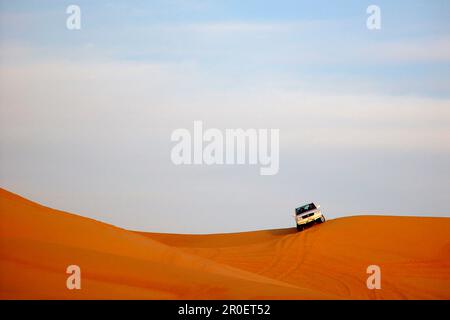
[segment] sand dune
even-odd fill
[[[229,234],[199,235],[184,235],[134,232],[39,205],[0,188],[0,298],[37,299],[450,299],[450,218],[375,216],[357,216],[332,220],[298,234],[295,229],[270,230]],[[66,285],[66,267],[73,264],[80,266],[82,274],[82,290],[67,290]],[[382,289],[370,291],[366,285],[366,267],[373,264],[380,266],[382,273]]]

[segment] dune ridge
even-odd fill
[[[185,235],[137,232],[123,229],[101,222],[42,206],[0,188],[0,298],[5,299],[450,299],[450,218],[401,217],[397,216],[357,216],[335,219],[298,233],[294,228],[225,234],[199,235]],[[80,265],[83,284],[81,290],[67,290],[66,285],[66,267],[72,264]],[[380,266],[382,273],[382,289],[370,291],[366,285],[366,267],[373,264]]]

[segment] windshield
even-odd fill
[[[315,207],[314,203],[309,203],[311,204],[308,204],[304,206],[295,209],[297,215],[300,214],[301,214],[307,211],[311,210],[316,209],[316,205]]]

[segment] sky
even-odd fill
[[[42,204],[130,229],[154,232],[197,233],[235,232],[296,226],[292,215],[295,207],[312,201],[319,203],[327,219],[366,213],[450,217],[450,1],[210,1],[200,0],[126,1],[23,1],[0,1],[0,186]],[[171,160],[171,133],[178,128],[192,129],[195,120],[203,121],[204,127],[222,130],[237,128],[280,129],[280,170],[275,176],[261,176],[256,165],[174,165]],[[69,30],[66,26],[68,5],[79,5],[81,12],[81,30]],[[369,30],[366,25],[368,5],[377,5],[381,11],[381,30]]]

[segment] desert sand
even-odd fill
[[[45,207],[0,188],[0,298],[5,299],[450,299],[450,218],[403,217],[397,216],[355,216],[331,220],[298,233],[295,228],[226,234],[194,235],[147,233],[130,231],[90,219]],[[66,286],[66,267],[74,264],[81,268],[81,290],[68,290]],[[378,265],[381,269],[381,290],[369,290],[365,284],[369,275],[365,272],[369,265]]]

